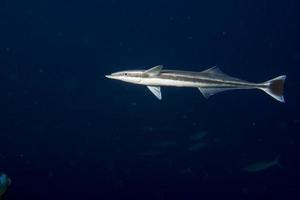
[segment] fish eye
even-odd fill
[[[126,76],[129,74],[125,73],[123,74]]]

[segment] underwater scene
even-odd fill
[[[38,200],[117,199],[162,200],[237,199],[241,200],[268,199],[300,200],[300,195],[300,87],[300,1],[294,0],[283,1],[259,0],[198,1],[160,0],[145,1],[131,0],[50,0],[34,1],[0,0],[0,173],[0,200],[18,200],[23,199]]]

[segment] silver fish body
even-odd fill
[[[278,155],[274,160],[270,161],[259,161],[251,164],[245,167],[244,170],[248,172],[257,172],[261,171],[266,170],[272,167],[277,166],[281,168],[282,168],[282,166],[279,161],[280,156]]]
[[[239,89],[259,89],[264,91],[280,102],[284,102],[283,91],[284,82],[287,77],[284,75],[268,81],[261,83],[254,83],[242,80],[228,75],[222,72],[219,68],[215,67],[210,68],[206,70],[199,72],[184,71],[174,70],[163,70],[161,65],[159,65],[154,67],[147,70],[137,70],[125,71],[114,73],[105,77],[115,79],[136,84],[146,85],[150,90],[158,99],[162,99],[160,88],[162,86],[185,87],[194,87],[199,89],[203,95],[207,98],[216,93],[228,90]]]

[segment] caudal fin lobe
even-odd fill
[[[286,75],[282,75],[282,76],[277,77],[262,84],[266,87],[262,87],[261,89],[274,98],[279,101],[284,103],[285,102],[283,94],[284,90],[284,84],[286,77]]]

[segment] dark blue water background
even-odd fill
[[[299,170],[300,120],[298,103],[300,98],[299,66],[300,62],[300,2],[296,0],[280,1],[263,0],[245,1],[232,0],[226,1],[170,1],[166,0],[140,1],[53,0],[33,1],[0,0],[0,143],[0,170],[11,176],[12,184],[7,194],[7,199],[153,199],[157,200],[172,199],[300,199]],[[288,76],[285,89],[286,104],[282,104],[260,91],[230,91],[205,99],[197,89],[162,88],[163,101],[158,101],[147,88],[106,79],[104,75],[112,72],[129,69],[146,69],[162,63],[167,69],[201,71],[216,65],[228,74],[251,81],[264,81],[283,74]],[[272,160],[279,155],[283,168],[274,167],[258,173],[248,173],[242,170],[246,165],[262,160]],[[209,134],[202,140],[207,146],[199,151],[190,151],[189,147],[196,143],[189,138],[203,130]]]

